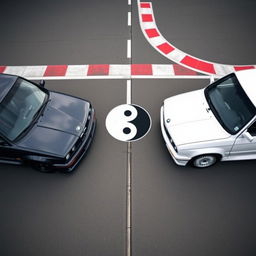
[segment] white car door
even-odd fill
[[[242,133],[236,140],[232,149],[230,153],[230,157],[238,160],[241,159],[256,159],[256,122],[254,122],[247,130],[247,135],[246,137],[246,132]]]

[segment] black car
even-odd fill
[[[18,76],[4,74],[0,74],[0,163],[17,164],[17,165],[28,164],[41,171],[61,170],[66,172],[70,172],[75,168],[86,152],[92,140],[94,134],[96,121],[94,110],[89,102],[79,98],[60,93],[47,90],[44,86],[43,80],[38,84]]]

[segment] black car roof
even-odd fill
[[[4,74],[0,74],[0,103],[2,100],[9,91],[17,79],[17,76],[8,75]]]

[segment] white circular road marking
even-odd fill
[[[151,118],[149,114],[145,109],[140,106],[133,104],[122,104],[112,109],[107,116],[105,124],[108,131],[111,136],[118,140],[126,142],[130,142],[139,140],[143,138],[149,131],[151,127],[152,123]]]

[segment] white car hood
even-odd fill
[[[171,97],[164,101],[164,122],[166,127],[174,142],[177,146],[185,144],[195,143],[213,140],[223,139],[231,136],[223,128],[219,123],[209,108],[208,104],[205,98],[203,90],[198,90]],[[167,120],[171,120],[168,122]]]

